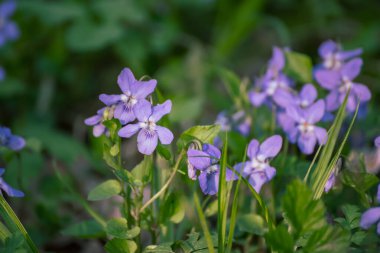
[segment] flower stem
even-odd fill
[[[159,197],[160,197],[161,194],[163,194],[170,184],[174,177],[179,167],[179,165],[185,153],[185,151],[181,151],[180,155],[179,155],[176,163],[174,166],[173,171],[169,177],[169,178],[165,184],[163,186],[155,195],[144,204],[140,210],[140,212],[142,212]]]
[[[28,245],[31,251],[31,252],[38,253],[38,249],[28,234],[24,227],[20,221],[17,216],[4,198],[4,197],[0,195],[0,205],[4,220],[19,231],[20,231]]]

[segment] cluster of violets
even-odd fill
[[[21,137],[16,135],[13,135],[10,129],[6,127],[1,127],[0,125],[0,148],[4,148],[9,149],[15,151],[19,151],[24,148],[25,144],[25,140]],[[2,177],[5,172],[5,168],[0,168],[0,190],[4,191],[8,196],[13,197],[23,197],[24,193],[21,191],[13,188],[5,182],[3,178]]]
[[[276,172],[275,168],[271,167],[269,163],[271,159],[275,157],[279,152],[282,146],[282,139],[280,135],[275,135],[265,140],[261,145],[256,139],[251,140],[248,147],[247,154],[249,161],[235,165],[234,169],[247,179],[256,192],[260,192],[262,186],[267,182],[268,182],[275,176]],[[218,192],[218,188],[220,168],[219,161],[221,154],[220,150],[212,144],[204,144],[201,150],[190,147],[187,152],[188,160],[188,174],[191,179],[194,180],[198,179],[202,192],[207,195],[214,195]],[[226,171],[226,181],[229,181],[237,179],[236,173],[227,168]]]
[[[269,62],[267,70],[264,75],[256,80],[254,88],[248,95],[252,105],[256,107],[266,105],[276,109],[279,126],[283,129],[291,143],[296,143],[303,154],[312,154],[317,143],[323,146],[327,140],[327,133],[325,129],[317,125],[320,121],[332,118],[332,112],[339,108],[342,103],[347,92],[350,91],[347,104],[347,111],[353,112],[359,101],[361,104],[370,100],[371,94],[369,90],[365,85],[352,81],[359,75],[363,61],[358,57],[362,52],[361,48],[350,51],[344,51],[339,44],[330,40],[323,43],[319,49],[319,54],[323,60],[322,64],[316,66],[314,72],[314,78],[321,87],[329,92],[325,98],[319,99],[317,91],[313,84],[306,84],[301,88],[299,92],[295,89],[295,82],[283,73],[285,65],[285,59],[284,50],[274,47],[272,57]]]
[[[16,8],[16,4],[15,1],[11,0],[10,1],[6,1],[0,4],[0,47],[4,45],[9,41],[13,41],[17,39],[18,38],[20,33],[17,24],[11,20],[11,16],[12,16]],[[1,66],[0,68],[0,81],[4,79],[5,77],[5,71]]]
[[[118,76],[117,82],[121,90],[121,94],[112,95],[102,94],[98,97],[106,106],[99,110],[98,109],[97,114],[85,120],[85,124],[93,127],[93,133],[96,138],[104,134],[108,135],[108,130],[103,123],[105,120],[109,120],[113,118],[118,119],[123,126],[118,133],[119,137],[129,138],[138,133],[137,138],[137,146],[140,153],[147,155],[152,155],[158,144],[158,140],[163,144],[170,144],[173,139],[173,135],[171,131],[165,127],[157,125],[157,122],[165,115],[171,111],[172,103],[168,100],[161,104],[154,105],[146,99],[154,92],[157,83],[154,79],[147,81],[137,80],[129,68],[124,68]]]

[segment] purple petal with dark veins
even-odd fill
[[[156,132],[154,131],[150,131],[145,129],[141,129],[138,135],[137,140],[137,144],[139,152],[146,155],[151,155],[156,148],[158,143],[158,137]]]
[[[210,155],[205,152],[198,150],[193,149],[189,149],[187,152],[188,160],[193,167],[199,170],[204,170],[211,166],[211,159]]]

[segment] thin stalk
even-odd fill
[[[39,253],[38,249],[32,240],[22,224],[13,210],[6,201],[2,195],[0,195],[0,205],[4,220],[8,223],[10,224],[7,224],[14,227],[19,231],[20,231],[28,245],[32,253]]]
[[[207,246],[210,253],[215,253],[214,248],[214,247],[211,235],[209,231],[205,217],[205,216],[201,207],[199,199],[196,193],[195,192],[193,196],[195,205],[199,218],[203,232],[206,239]]]
[[[169,178],[167,181],[159,191],[150,199],[144,204],[140,210],[140,212],[142,212],[151,204],[158,198],[163,194],[170,184],[174,177],[179,167],[181,161],[185,153],[185,151],[181,151],[180,155],[179,155],[176,163],[173,169],[173,171],[169,177]]]
[[[224,251],[225,240],[226,220],[226,214],[228,210],[226,203],[228,194],[226,191],[226,179],[227,149],[228,143],[227,132],[224,139],[224,144],[223,151],[221,159],[219,174],[218,197],[218,224],[217,222],[218,230],[218,252],[223,253]]]

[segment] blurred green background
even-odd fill
[[[220,110],[231,110],[233,105],[216,71],[220,67],[231,69],[241,77],[246,77],[252,80],[264,71],[274,45],[285,47],[310,55],[314,64],[319,63],[317,49],[321,42],[327,39],[340,41],[346,49],[363,48],[364,66],[359,81],[367,85],[373,94],[368,117],[360,126],[368,129],[366,137],[360,141],[368,144],[376,134],[380,134],[379,104],[380,92],[380,2],[376,0],[363,1],[353,0],[336,1],[330,0],[280,0],[276,1],[242,0],[138,0],[49,1],[27,0],[17,1],[18,7],[13,19],[18,23],[21,33],[21,38],[0,48],[1,65],[7,73],[6,79],[0,83],[0,123],[13,129],[14,133],[25,136],[29,146],[7,165],[7,169],[16,171],[8,180],[26,192],[26,198],[12,201],[19,216],[39,245],[48,250],[59,252],[84,252],[98,246],[90,241],[75,241],[71,238],[61,236],[60,232],[68,223],[88,217],[79,205],[73,205],[72,201],[55,176],[53,162],[60,168],[66,168],[68,178],[85,196],[99,178],[109,175],[100,161],[98,142],[90,136],[91,129],[84,125],[83,120],[92,115],[102,106],[98,98],[99,93],[118,93],[117,76],[124,66],[131,68],[137,78],[147,75],[158,80],[158,88],[164,97],[172,99],[174,108],[169,118],[177,128],[173,131],[178,135],[180,131],[197,123],[212,124]],[[139,159],[133,151],[125,157],[134,165]],[[131,143],[125,148],[133,150],[136,143]],[[108,209],[97,203],[99,209]]]

